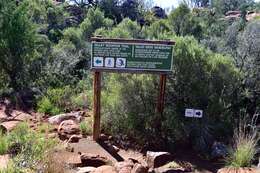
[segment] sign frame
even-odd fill
[[[144,73],[159,74],[160,78],[159,87],[158,99],[157,102],[156,111],[158,114],[156,122],[156,127],[160,133],[162,129],[162,126],[161,121],[163,118],[164,103],[165,97],[166,82],[167,76],[171,71],[173,66],[173,51],[172,53],[171,66],[171,70],[164,71],[160,70],[157,71],[148,69],[148,70],[140,70],[135,69],[131,70],[127,69],[121,69],[115,68],[111,69],[97,68],[92,68],[92,42],[104,42],[126,44],[138,44],[165,45],[169,45],[174,46],[176,42],[167,40],[165,41],[155,41],[149,40],[131,39],[112,39],[96,37],[92,37],[94,38],[91,38],[91,71],[93,71],[94,78],[93,83],[93,117],[93,140],[98,141],[100,136],[101,131],[100,127],[100,123],[101,117],[100,119],[101,111],[101,78],[102,72],[125,73]],[[171,50],[174,51],[174,49]]]
[[[110,44],[108,43],[114,44],[118,44],[137,45],[144,45],[142,44],[149,45],[153,45],[163,46],[161,45],[174,46],[176,42],[172,41],[155,41],[151,40],[131,39],[110,39],[104,38],[94,37],[92,38],[91,39],[91,64],[90,66],[92,71],[102,71],[120,73],[167,73],[165,74],[170,73],[173,69],[173,59],[174,49],[172,49],[171,56],[171,65],[170,69],[152,69],[146,68],[148,69],[130,68],[120,68],[98,67],[94,67],[93,65],[93,61],[92,61],[94,57],[92,57],[93,55],[93,43],[101,43]]]

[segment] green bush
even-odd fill
[[[37,110],[38,112],[43,113],[49,114],[51,115],[55,115],[61,113],[61,110],[52,103],[51,102],[47,97],[43,97],[37,104],[38,109]]]
[[[47,139],[45,138],[45,134],[41,134],[31,130],[28,125],[27,123],[20,123],[9,135],[8,133],[9,148],[9,152],[15,155],[13,159],[15,166],[19,167],[20,168],[26,168],[35,169],[38,164],[43,161],[45,156],[47,152],[55,146],[57,145],[57,141],[54,139]]]
[[[0,155],[6,154],[7,150],[8,150],[8,141],[6,137],[2,132],[0,129]]]
[[[0,173],[22,173],[21,169],[18,168],[13,162],[14,161],[9,161],[9,162],[6,168],[2,170],[0,170]]]
[[[60,88],[54,88],[48,89],[45,95],[38,101],[37,106],[37,111],[43,113],[45,113],[51,115],[56,115],[56,114],[70,111],[80,109],[86,109],[90,103],[86,102],[88,101],[88,94],[85,94],[85,88],[82,83],[81,81],[75,86],[67,86]]]
[[[258,151],[258,147],[257,144],[259,140],[258,134],[257,133],[257,129],[252,126],[247,127],[247,121],[243,120],[235,131],[234,136],[234,145],[232,149],[231,148],[229,158],[228,156],[226,160],[227,164],[228,165],[226,166],[239,168],[240,167],[250,167],[252,166],[252,162],[254,158]],[[247,129],[249,128],[250,130]]]
[[[90,135],[92,132],[91,122],[85,120],[81,122],[80,125],[80,130],[83,135]]]

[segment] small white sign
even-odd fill
[[[102,57],[94,57],[94,60],[93,65],[96,67],[103,67],[104,65],[104,58]]]
[[[126,66],[126,58],[117,58],[116,61],[116,67],[121,68],[125,68]]]
[[[115,59],[113,58],[108,57],[110,58],[105,58],[105,67],[108,67],[113,68],[115,65]]]
[[[201,110],[194,110],[194,117],[197,118],[202,118],[203,114],[203,111]]]
[[[192,109],[186,109],[185,112],[185,117],[193,117],[194,113],[194,110]]]
[[[191,109],[185,109],[185,117],[198,118],[202,118],[203,116],[203,110]]]

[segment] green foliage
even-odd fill
[[[13,162],[14,161],[9,161],[9,162],[6,168],[5,169],[1,169],[0,172],[1,173],[22,173],[22,170],[20,169],[16,166],[15,165]]]
[[[107,28],[109,29],[102,28],[98,30],[96,30],[95,34],[97,35],[101,35],[105,37],[112,38],[141,38],[143,37],[143,33],[141,32],[141,28],[137,23],[137,22],[132,21],[128,18],[125,18],[121,23],[111,29]]]
[[[169,16],[169,22],[170,26],[175,33],[179,36],[190,35],[192,35],[198,39],[202,36],[202,28],[199,21],[191,14],[190,10],[187,5],[183,4],[180,4],[180,5],[178,8],[171,12],[171,13]]]
[[[33,24],[30,20],[28,16],[28,9],[25,2],[17,7],[14,1],[10,1],[4,0],[0,2],[0,16],[1,20],[0,27],[0,55],[1,57],[0,62],[0,66],[3,71],[8,77],[8,82],[10,86],[13,90],[17,91],[27,86],[33,77],[34,76],[28,76],[28,68],[34,59],[37,58],[37,49],[35,44],[37,39],[37,36],[35,28]]]
[[[226,159],[227,165],[227,166],[232,167],[240,168],[241,167],[251,167],[256,154],[257,154],[258,150],[257,144],[259,140],[258,134],[257,133],[257,129],[253,126],[247,127],[246,120],[243,120],[235,131],[234,138],[234,145],[230,153],[230,156]],[[247,129],[249,128],[250,130]]]
[[[9,142],[9,152],[14,152],[15,156],[13,159],[15,166],[22,168],[28,168],[35,169],[39,162],[39,161],[43,161],[45,155],[47,151],[54,147],[57,143],[58,142],[53,139],[46,139],[44,134],[37,133],[33,131],[29,128],[28,124],[24,123],[20,123],[7,137]]]
[[[251,5],[253,4],[253,0],[212,0],[212,7],[215,8],[218,13],[222,14],[226,14],[226,12],[234,10],[239,10],[240,8],[241,7],[246,4],[251,4]]]
[[[144,29],[146,29],[145,33],[146,31],[146,37],[150,39],[156,39],[160,40],[161,39],[165,39],[170,37],[175,34],[173,33],[175,32],[171,32],[170,26],[167,20],[159,20],[154,22],[148,27]]]
[[[86,120],[85,120],[81,122],[79,126],[80,126],[80,130],[83,135],[90,135],[92,132],[91,122]]]
[[[51,101],[46,97],[44,97],[37,103],[38,107],[37,111],[41,113],[44,113],[52,115],[56,115],[62,112],[61,111],[58,107],[57,107],[51,103]]]
[[[112,23],[114,23],[110,20],[105,18],[103,12],[102,12],[98,9],[93,9],[93,8],[88,11],[88,12],[85,20],[81,23],[80,28],[82,30],[83,36],[87,41],[92,35],[96,29],[103,27],[108,27],[112,26]]]
[[[8,150],[8,142],[6,137],[2,132],[0,129],[0,155],[6,154]]]
[[[39,100],[37,104],[37,110],[40,112],[45,113],[51,115],[56,115],[56,114],[74,110],[79,109],[84,109],[88,107],[90,103],[88,103],[88,99],[89,95],[85,94],[84,93],[85,83],[80,83],[79,81],[79,84],[73,88],[69,86],[67,86],[60,88],[52,88],[48,89],[45,95],[41,98]]]

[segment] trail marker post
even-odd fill
[[[156,110],[158,114],[162,117],[163,115],[165,92],[166,86],[166,82],[167,74],[172,71],[173,59],[173,45],[176,43],[172,41],[157,41],[143,40],[113,39],[97,38],[92,38],[91,57],[91,70],[93,70],[94,77],[93,82],[94,93],[93,116],[93,140],[98,141],[100,134],[100,121],[101,117],[100,114],[101,106],[100,102],[101,98],[101,75],[103,71],[107,72],[128,73],[154,73],[160,75],[159,92]],[[160,126],[160,121],[158,125]]]

